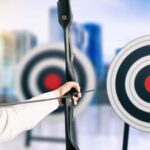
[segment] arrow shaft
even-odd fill
[[[68,98],[70,96],[64,95],[66,96],[51,98],[44,99],[34,100],[26,101],[18,102],[6,103],[2,103],[1,102],[0,107],[5,106],[18,105],[25,104],[34,103],[47,101],[51,101],[59,99],[64,99]],[[88,90],[81,92],[79,92],[83,95],[87,93],[92,92],[95,90],[93,89],[89,90]],[[74,96],[79,93],[77,93],[77,91],[76,93],[72,94],[70,97]]]

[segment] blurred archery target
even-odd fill
[[[122,49],[114,59],[109,69],[108,75],[107,78],[107,91],[110,102],[113,108],[123,121],[127,122],[130,125],[136,128],[141,130],[150,132],[150,36],[143,36],[131,42],[123,47]]]
[[[65,55],[64,46],[65,45],[61,44],[47,43],[49,44],[42,45],[33,49],[28,52],[17,66],[16,69],[16,93],[18,97],[19,101],[21,101],[26,100],[43,93],[57,89],[60,86],[66,82],[65,71]],[[73,49],[73,50],[77,57],[75,59],[74,63],[76,76],[79,83],[81,87],[81,90],[84,91],[88,89],[92,89],[96,87],[96,77],[94,69],[89,60],[83,53],[76,49]],[[79,113],[85,109],[91,100],[93,96],[94,92],[90,94],[85,94],[79,102],[75,109],[75,115],[79,114]],[[61,109],[60,107],[59,109],[49,116],[49,118],[60,119],[64,116],[62,107]]]

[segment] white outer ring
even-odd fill
[[[145,131],[150,132],[150,123],[147,123],[139,120],[130,115],[122,106],[119,101],[114,87],[115,86],[116,76],[117,73],[120,66],[126,57],[132,53],[132,52],[141,47],[148,45],[150,45],[150,36],[148,35],[149,36],[145,36],[135,39],[137,40],[132,41],[123,47],[122,49],[114,59],[109,69],[107,77],[107,91],[109,99],[110,102],[114,110],[119,116],[121,119],[130,125],[138,129]]]
[[[24,67],[28,61],[32,59],[32,57],[36,55],[49,49],[54,49],[65,52],[64,51],[64,44],[62,43],[48,43],[44,44],[34,48],[27,53],[22,60],[16,67],[15,82],[16,83],[15,86],[16,93],[18,97],[19,100],[21,101],[25,100],[25,99],[22,93],[21,88],[20,81]],[[96,76],[94,68],[90,61],[85,55],[85,54],[78,50],[79,49],[73,48],[74,53],[75,53],[78,58],[78,59],[84,67],[87,77],[87,89],[95,89],[96,87]],[[77,107],[76,107],[74,112],[75,116],[79,114],[84,111],[89,104],[92,99],[94,92],[93,92],[89,94],[85,94],[84,97]],[[62,113],[58,113],[60,114],[52,114],[47,117],[51,120],[55,120],[58,121],[64,119],[64,114]]]

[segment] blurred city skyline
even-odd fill
[[[131,1],[127,0],[126,1],[120,0],[113,1],[113,0],[82,0],[83,1],[77,0],[72,0],[71,2],[73,11],[74,21],[79,23],[92,22],[96,22],[102,26],[102,44],[103,48],[104,60],[106,63],[110,63],[114,55],[117,48],[120,48],[132,40],[136,38],[150,33],[150,27],[149,29],[150,21],[150,16],[149,11],[150,5],[150,1],[146,0],[145,1],[135,0]],[[57,0],[45,0],[41,2],[40,0],[33,1],[25,0],[4,0],[0,2],[0,8],[1,12],[0,17],[0,32],[6,31],[19,30],[27,30],[33,32],[38,38],[39,44],[47,42],[50,38],[49,10],[52,7],[56,7]]]

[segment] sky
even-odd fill
[[[129,42],[134,39],[141,36],[145,35],[150,34],[150,1],[148,0],[115,0],[71,0],[71,2],[73,13],[74,21],[81,23],[90,22],[94,22],[98,24],[102,27],[102,44],[105,63],[109,63],[115,55],[115,50],[122,47]],[[46,43],[49,39],[49,31],[50,29],[49,16],[48,12],[51,7],[56,7],[56,0],[13,0],[0,0],[0,32],[5,31],[17,30],[24,29],[31,31],[37,35],[40,43]]]

